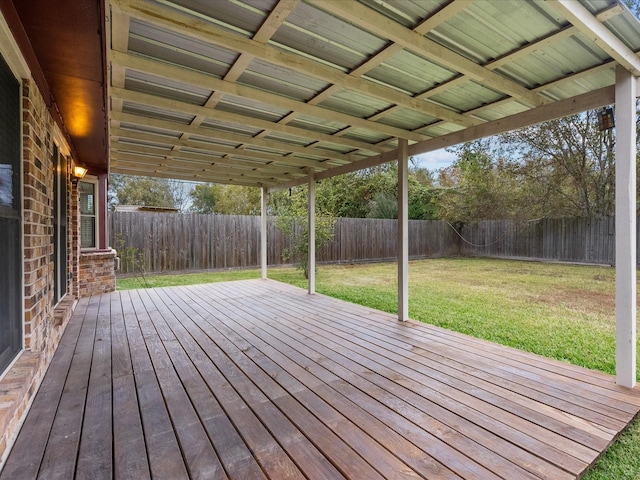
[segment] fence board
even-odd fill
[[[519,223],[507,220],[471,222],[464,225],[461,234],[465,240],[460,243],[460,255],[508,258],[520,258],[611,265],[615,265],[615,217],[605,217],[603,218],[582,218],[548,219]]]
[[[140,252],[146,272],[156,272],[259,267],[260,231],[259,217],[141,212],[111,212],[109,216],[110,237],[114,247],[120,251],[122,273],[134,272],[132,265],[126,261],[126,252]],[[466,223],[458,233],[445,221],[423,221],[413,220],[409,222],[409,254],[413,258],[463,255],[508,258],[523,258],[613,265],[615,261],[615,218],[548,219],[526,222],[517,222],[509,220],[490,220]],[[362,219],[338,218],[334,228],[334,239],[316,252],[318,262],[360,262],[390,260],[396,259],[397,221],[388,219]],[[276,265],[286,263],[282,257],[283,251],[291,246],[291,238],[282,234],[276,227],[274,218],[268,218],[267,264]]]
[[[146,272],[156,272],[259,267],[260,231],[259,217],[245,216],[210,215],[143,212],[110,212],[109,217],[110,237],[115,248],[119,250],[121,258],[126,257],[124,251],[139,252]],[[360,262],[396,259],[396,247],[397,227],[396,220],[382,219],[360,219],[338,218],[334,228],[334,239],[316,252],[318,262]],[[413,258],[432,256],[454,255],[458,253],[456,235],[444,221],[409,221],[410,254]],[[282,234],[276,227],[274,218],[268,218],[268,265],[286,264],[282,257],[283,251],[291,246],[291,238]],[[130,273],[135,270],[134,265],[123,260],[121,266],[121,273]]]

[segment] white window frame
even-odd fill
[[[0,53],[9,67],[13,72],[15,77],[20,85],[20,92],[22,92],[24,78],[30,78],[30,71],[24,58],[20,50],[2,13],[0,11]],[[25,279],[24,266],[23,266],[20,280],[21,290],[23,292],[21,304],[19,312],[21,321],[21,349],[15,357],[3,371],[0,371],[0,380],[2,380],[20,358],[25,350],[25,312],[24,303]],[[20,250],[23,258],[25,258],[24,241],[25,236],[24,231],[24,208],[22,201],[19,209],[21,220]],[[20,176],[20,184],[21,198],[24,199],[24,169],[23,154],[19,162]],[[21,120],[20,125],[21,153],[23,145],[23,123]],[[24,110],[23,106],[22,95],[20,96],[20,117],[22,120]]]
[[[79,241],[82,245],[82,236],[81,229],[83,216],[90,216],[88,215],[83,215],[80,206],[80,183],[89,183],[94,185],[94,207],[95,229],[94,233],[95,245],[91,247],[81,247],[81,251],[90,251],[99,250],[100,236],[100,207],[99,184],[98,178],[93,176],[87,175],[81,180],[79,180],[78,187],[78,200],[80,237]]]
[[[65,212],[60,208],[61,192],[57,191],[57,197],[53,199],[54,205],[54,209],[57,210],[57,218],[59,219],[62,213],[65,215],[66,231],[64,238],[60,235],[59,228],[53,243],[57,244],[54,249],[56,257],[56,265],[60,266],[62,262],[67,263],[69,253],[69,243],[68,245],[70,218],[69,214],[68,189],[67,181],[69,173],[67,168],[66,176],[60,178],[61,183],[60,188],[65,183],[64,196],[67,197],[65,201]],[[60,287],[60,291],[54,291],[54,299],[57,298],[56,306],[64,299],[68,292],[69,265],[67,264],[66,269],[67,274],[65,278],[59,279],[55,282],[56,289]],[[55,139],[57,131],[57,127],[54,136],[54,144],[57,149],[57,156],[54,160],[54,165],[55,171],[54,178],[54,182],[58,181],[59,173],[57,169],[58,163],[60,158],[68,164],[68,157],[62,152],[67,150],[66,146],[60,147],[60,142]],[[64,241],[64,256],[61,255],[59,245]],[[61,272],[55,270],[53,274],[57,277]],[[58,285],[57,281],[63,281]]]

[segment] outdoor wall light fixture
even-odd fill
[[[608,106],[597,112],[599,130],[604,131],[612,129],[615,126],[614,111],[612,107]]]
[[[76,185],[80,179],[81,179],[85,176],[87,172],[87,168],[81,166],[74,163],[72,166],[72,176],[71,180],[74,185]]]

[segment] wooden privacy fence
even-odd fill
[[[613,217],[599,218],[547,219],[525,222],[505,220],[491,220],[467,223],[457,232],[445,221],[409,221],[410,258],[418,258],[459,255],[504,258],[523,258],[613,265],[615,261],[615,221]],[[111,243],[124,261],[128,253],[137,252],[146,272],[160,272],[255,267],[259,266],[260,232],[260,218],[252,216],[239,216],[137,212],[111,212],[109,219]],[[335,225],[333,240],[317,251],[317,261],[340,263],[392,260],[396,258],[397,220],[338,218]],[[274,218],[268,220],[268,265],[287,264],[282,258],[283,251],[291,245],[291,238],[282,234],[275,226]],[[129,273],[133,270],[130,262],[121,261],[121,273]]]
[[[147,272],[158,272],[236,268],[260,266],[260,217],[242,216],[132,212],[111,212],[109,216],[110,242],[119,252],[121,259],[121,273],[131,273],[134,265],[123,260],[127,257],[126,252],[138,254]],[[362,219],[338,218],[334,227],[334,239],[317,252],[317,262],[355,262],[388,260],[396,258],[397,221],[387,219]],[[455,233],[446,223],[439,221],[409,221],[410,254],[413,258],[433,256],[458,255],[458,247]],[[268,222],[267,244],[268,248],[267,259],[269,266],[287,263],[282,258],[283,250],[291,246],[291,238],[284,235],[276,228],[274,219],[270,218]]]
[[[541,219],[536,221],[520,222],[506,220],[484,221],[469,223],[464,226],[461,233],[463,238],[460,243],[460,255],[508,258],[520,258],[615,265],[615,217],[594,218]]]

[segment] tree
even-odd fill
[[[519,161],[521,165],[520,172],[530,180],[540,186],[544,207],[542,216],[580,216],[584,217],[613,215],[615,208],[615,173],[614,160],[615,137],[612,130],[600,132],[597,125],[596,111],[591,111],[575,115],[525,128],[501,136],[502,142]]]
[[[458,158],[453,164],[440,172],[438,181],[440,186],[438,205],[439,216],[451,222],[465,222],[486,219],[516,219],[531,218],[532,206],[523,200],[526,189],[518,172],[517,165],[501,157],[495,158],[490,140],[470,142],[455,148]]]
[[[379,192],[395,196],[397,189],[392,178],[391,165],[387,164],[376,167],[354,172],[324,180],[317,185],[317,200],[319,209],[337,217],[363,218],[368,216],[374,196]]]
[[[334,177],[323,181],[317,185],[317,200],[319,208],[335,217],[341,217],[362,218],[366,217],[379,218],[397,218],[397,182],[398,174],[397,163],[393,162],[381,166]],[[435,218],[435,212],[433,178],[429,170],[413,167],[409,171],[409,219],[430,219]]]
[[[271,196],[272,211],[276,216],[276,227],[284,234],[291,237],[291,246],[283,251],[283,259],[288,260],[293,260],[297,268],[303,270],[304,276],[308,279],[309,228],[307,210],[307,195],[308,187],[304,185],[290,190],[277,192]],[[316,205],[316,212],[315,245],[317,251],[334,237],[335,218]]]
[[[174,208],[181,210],[185,207],[187,198],[183,183],[178,181],[159,178],[143,177],[133,176],[118,174],[112,174],[110,178],[109,201],[110,208],[114,209],[116,205],[135,205]]]
[[[408,178],[408,215],[409,219],[418,220],[429,220],[437,218],[437,191],[434,187],[434,182],[432,174],[426,169],[411,169]]]
[[[375,193],[373,198],[370,202],[369,209],[367,216],[371,218],[379,218],[394,219],[398,218],[398,201],[396,197],[386,192],[381,191]]]
[[[187,210],[190,203],[190,197],[189,193],[191,189],[189,182],[185,182],[180,180],[168,180],[169,189],[173,200],[174,207],[180,212],[184,212]]]
[[[216,210],[216,205],[219,195],[217,185],[208,183],[210,184],[197,184],[190,193],[191,201],[190,211],[195,213],[206,214],[214,213]]]
[[[260,206],[261,192],[260,188],[256,187],[241,186],[235,185],[218,185],[219,191],[216,207],[216,213],[231,215],[259,215],[261,210]]]
[[[214,213],[232,215],[256,215],[260,214],[260,203],[261,193],[259,188],[234,185],[208,184],[198,184],[190,193],[192,202],[190,210],[196,213]]]

